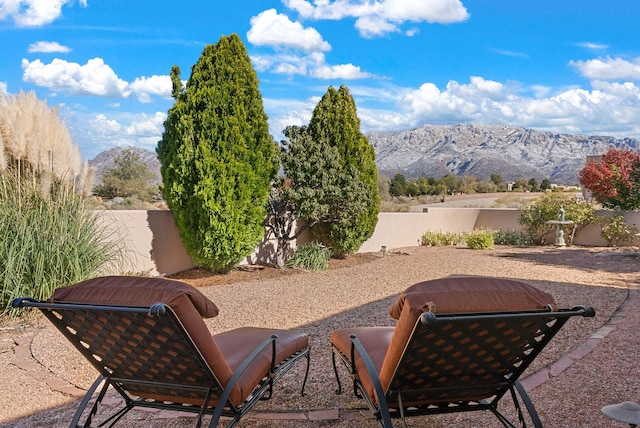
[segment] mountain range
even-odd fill
[[[630,138],[618,139],[611,137],[541,132],[526,128],[495,125],[426,125],[414,129],[394,132],[374,132],[367,135],[375,150],[379,173],[391,177],[399,172],[407,178],[428,177],[439,178],[447,174],[473,175],[482,180],[488,180],[491,174],[500,174],[505,181],[535,178],[539,182],[546,177],[553,183],[569,185],[578,184],[578,173],[583,168],[587,156],[602,154],[612,148],[640,151],[640,141]],[[102,171],[113,166],[113,159],[125,148],[112,148],[96,156],[89,164],[96,167],[96,184],[100,181]],[[144,163],[155,173],[160,182],[160,164],[155,153],[141,148],[134,148]]]
[[[427,177],[439,178],[447,174],[473,175],[482,180],[488,180],[492,173],[500,174],[505,181],[535,178],[539,181],[547,177],[553,183],[568,185],[577,184],[579,171],[583,168],[587,155],[603,154],[611,148],[626,149],[636,151],[640,150],[640,141],[631,138],[617,139],[612,137],[549,133],[525,128],[496,125],[463,125],[434,126],[428,125],[405,131],[367,134],[376,151],[376,161],[380,173],[391,177],[399,172],[408,178]]]

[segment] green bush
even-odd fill
[[[493,249],[494,245],[494,236],[492,231],[488,230],[475,230],[464,235],[467,246],[471,249],[475,249],[486,250]]]
[[[612,217],[597,216],[596,221],[601,224],[601,229],[600,236],[606,240],[608,246],[616,246],[621,242],[629,242],[634,239],[639,230],[635,225],[631,225],[627,223],[622,213],[617,212]]]
[[[27,296],[39,299],[47,299],[55,289],[99,275],[104,269],[121,267],[116,263],[123,262],[123,251],[120,243],[99,219],[99,212],[84,210],[84,199],[77,195],[73,186],[66,182],[42,180],[37,177],[20,177],[12,171],[0,171],[0,235],[2,239],[0,246],[0,313],[15,316],[18,312],[9,306],[14,298]]]
[[[582,199],[578,199],[573,195],[567,195],[556,193],[548,193],[541,197],[536,199],[528,206],[520,209],[519,223],[523,226],[525,232],[534,244],[543,245],[548,234],[555,231],[555,226],[547,223],[548,221],[557,219],[558,213],[561,206],[565,209],[565,220],[570,220],[574,223],[563,226],[564,236],[568,244],[571,244],[582,228],[594,220],[594,206]]]
[[[179,67],[174,66],[170,74],[173,85],[174,105],[169,109],[162,137],[156,149],[161,165],[163,195],[174,216],[184,247],[196,265],[216,271],[226,272],[232,269],[245,257],[253,252],[264,236],[264,225],[271,182],[277,175],[276,144],[271,137],[256,74],[243,42],[237,34],[223,36],[215,45],[207,45],[192,70],[184,88]]]
[[[523,246],[532,245],[533,242],[529,236],[522,232],[517,232],[514,230],[504,230],[500,229],[502,230],[493,231],[494,244],[499,245],[504,245]]]
[[[452,232],[438,232],[428,231],[423,234],[421,241],[421,244],[427,246],[449,246],[462,244],[465,240],[464,239],[464,234],[460,233]]]
[[[299,246],[293,257],[287,261],[286,266],[302,268],[311,271],[324,271],[328,270],[328,261],[331,256],[331,249],[316,241]]]

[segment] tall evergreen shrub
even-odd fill
[[[377,168],[375,162],[375,151],[365,135],[360,132],[360,121],[357,116],[356,105],[347,87],[343,85],[336,91],[333,87],[329,87],[327,91],[315,108],[309,126],[309,131],[312,139],[318,143],[336,148],[340,156],[340,162],[344,171],[355,171],[357,178],[362,182],[368,190],[365,201],[366,207],[364,211],[358,215],[339,222],[335,222],[318,224],[313,230],[315,236],[332,249],[333,253],[338,256],[355,253],[361,245],[365,241],[373,234],[377,223],[380,203],[380,197],[377,181]]]
[[[161,164],[164,197],[173,213],[185,247],[196,264],[217,271],[227,271],[252,252],[263,237],[266,206],[271,181],[277,172],[277,165],[274,161],[276,145],[269,135],[267,120],[258,86],[258,80],[244,45],[236,34],[224,36],[215,44],[206,46],[192,71],[185,88],[181,85],[179,68],[174,66],[171,73],[175,103],[169,111],[162,139],[158,144],[157,151]]]

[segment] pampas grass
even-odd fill
[[[47,299],[56,288],[97,276],[105,272],[121,270],[125,259],[123,246],[111,228],[105,228],[99,212],[85,209],[83,198],[76,193],[73,184],[55,179],[42,180],[36,177],[24,177],[19,185],[16,171],[6,170],[0,173],[0,237],[0,308],[0,314],[16,315],[10,305],[12,299],[26,296],[41,299]],[[48,186],[48,191],[42,191]]]
[[[59,117],[57,108],[49,108],[46,102],[38,99],[34,91],[25,93],[21,92],[15,96],[6,97],[0,94],[0,144],[2,148],[0,156],[0,169],[5,169],[9,166],[13,166],[23,174],[38,171],[52,174],[57,180],[75,181],[80,174],[82,166],[80,153],[78,148],[73,142],[67,126]]]

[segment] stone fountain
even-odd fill
[[[564,239],[564,233],[563,226],[573,224],[574,222],[570,220],[565,220],[565,208],[561,205],[558,211],[558,215],[556,220],[550,220],[546,222],[547,224],[556,225],[556,235],[555,246],[559,248],[563,248],[567,246]]]

